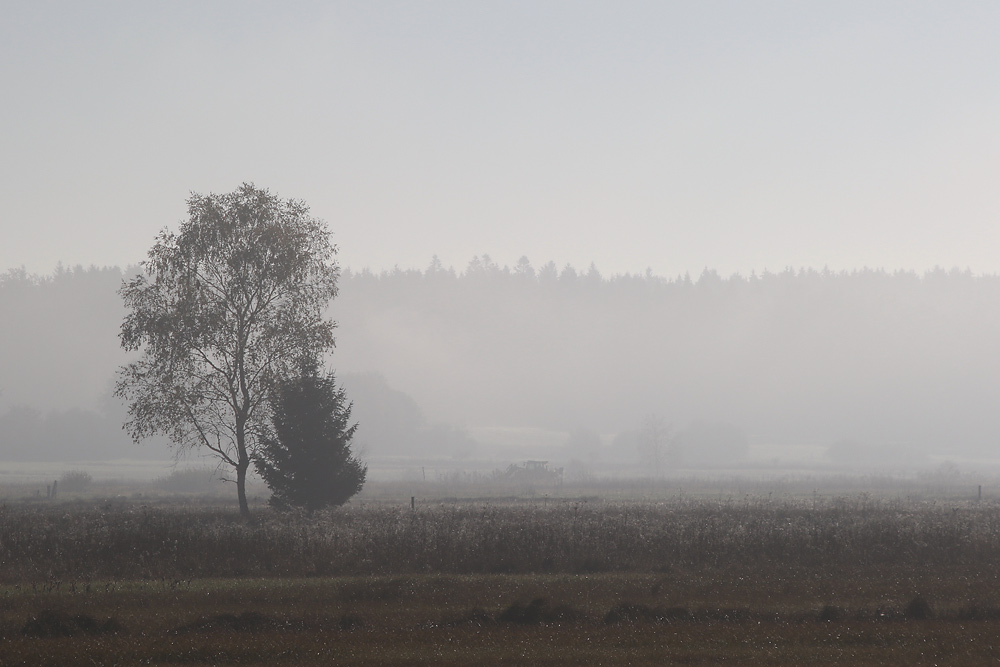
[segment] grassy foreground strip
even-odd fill
[[[85,584],[95,581],[156,579],[181,581],[215,577],[279,577],[432,573],[481,574],[660,572],[682,567],[799,567],[822,571],[832,568],[919,567],[934,571],[958,567],[970,573],[991,568],[1000,560],[1000,517],[996,503],[916,503],[858,498],[825,500],[743,501],[674,500],[660,503],[581,501],[497,504],[488,502],[441,503],[420,508],[380,505],[343,508],[310,516],[259,511],[251,522],[241,521],[233,510],[212,507],[97,503],[0,505],[0,582],[41,586]]]
[[[94,502],[0,506],[0,665],[133,664],[443,665],[710,664],[986,664],[1000,659],[1000,523],[993,503],[909,503],[860,497],[834,500],[676,500],[660,503],[608,503],[592,500],[537,503],[453,502],[410,509],[385,505],[344,508],[311,516],[260,512],[247,524],[231,508]]]
[[[983,664],[1000,658],[1000,609],[982,601],[982,591],[996,591],[992,577],[971,579],[920,572],[903,572],[825,573],[796,570],[760,578],[750,568],[646,574],[534,575],[425,575],[299,579],[213,579],[180,583],[143,581],[42,592],[23,586],[7,586],[0,597],[0,664],[58,665],[63,664],[354,664],[358,665],[581,664],[804,664]],[[927,607],[914,606],[914,590],[922,590]]]

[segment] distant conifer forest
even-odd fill
[[[355,413],[370,454],[464,456],[482,446],[472,435],[477,426],[599,433],[605,443],[623,443],[653,417],[677,437],[699,424],[721,424],[738,431],[750,442],[824,445],[839,451],[985,456],[1000,445],[1000,277],[944,268],[924,273],[863,269],[845,272],[801,268],[724,277],[709,269],[696,276],[664,277],[646,273],[603,275],[593,264],[585,270],[521,260],[513,266],[500,266],[484,254],[457,271],[434,259],[425,270],[343,270],[330,314],[338,321],[337,349],[330,361],[355,403]],[[116,369],[126,358],[116,339],[124,310],[117,293],[123,277],[138,268],[61,267],[47,276],[11,269],[0,278],[0,459],[166,458],[166,444],[134,446],[120,430],[124,410],[109,396]]]

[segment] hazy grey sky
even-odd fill
[[[526,255],[534,262],[596,264],[605,274],[646,269],[668,275],[711,267],[726,273],[800,266],[926,268],[938,265],[1000,272],[1000,2],[709,2],[538,2],[53,2],[5,0],[0,27],[0,271],[23,265],[30,271],[49,272],[57,264],[125,264],[141,261],[159,228],[178,226],[189,192],[227,192],[248,180],[286,197],[303,198],[335,231],[345,267],[425,267],[434,253],[460,270],[476,254],[487,253],[503,265]]]

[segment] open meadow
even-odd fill
[[[242,521],[230,498],[175,495],[67,496],[58,501],[10,498],[0,508],[0,664],[484,665],[667,664],[984,664],[1000,659],[1000,507],[995,498],[933,497],[927,493],[898,496],[748,493],[677,493],[656,498],[553,495],[420,498],[413,509],[391,485],[331,512],[279,514],[258,503],[249,522]]]

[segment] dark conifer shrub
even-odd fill
[[[271,505],[279,508],[302,507],[309,511],[343,504],[361,490],[366,477],[367,466],[351,455],[350,443],[358,424],[350,425],[351,404],[346,397],[344,389],[337,386],[333,374],[321,373],[316,363],[306,364],[298,376],[279,382],[271,410],[272,432],[263,438],[256,462],[256,469],[272,491]]]

